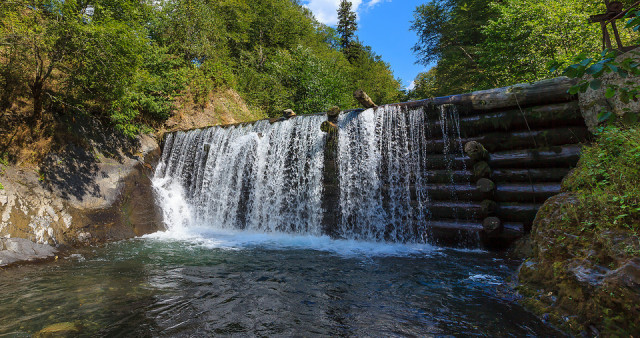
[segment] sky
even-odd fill
[[[400,78],[404,87],[410,87],[417,74],[429,69],[424,66],[415,64],[416,58],[411,49],[417,41],[417,34],[410,30],[414,10],[419,5],[425,2],[424,0],[353,0],[352,3],[358,17],[358,37],[366,45],[371,46],[374,52],[381,56],[384,61],[390,64],[396,78]],[[311,10],[318,21],[334,27],[337,23],[337,9],[341,0],[303,0],[304,5]]]

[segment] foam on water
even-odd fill
[[[337,239],[333,239],[328,236],[303,235],[280,233],[270,233],[225,229],[216,229],[206,226],[192,226],[178,231],[159,232],[143,237],[147,239],[166,241],[181,241],[187,245],[200,246],[212,249],[234,250],[255,249],[278,250],[311,250],[327,252],[344,257],[372,257],[389,256],[393,257],[414,256],[423,256],[436,254],[442,250],[428,244],[406,243],[394,243]]]

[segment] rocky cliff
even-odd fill
[[[131,152],[124,151],[120,148],[107,154],[100,149],[74,146],[70,145],[59,151],[49,154],[39,168],[2,166],[0,198],[0,238],[23,238],[39,244],[45,244],[54,247],[65,247],[100,243],[134,237],[163,229],[162,214],[155,202],[151,181],[153,169],[161,154],[159,146],[152,136],[143,135],[135,142]]]

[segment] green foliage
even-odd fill
[[[586,52],[579,54],[571,60],[575,62],[564,68],[562,75],[581,80],[568,91],[572,94],[583,93],[590,89],[597,90],[603,86],[602,75],[611,74],[625,80],[622,85],[607,84],[605,92],[605,98],[610,99],[617,95],[621,101],[626,104],[640,99],[640,85],[637,80],[640,75],[640,52],[632,51],[624,58],[620,58],[620,52],[616,50],[605,50],[595,57],[588,57]],[[640,11],[631,11],[626,14],[627,23],[625,27],[636,32],[640,29]],[[598,117],[599,122],[607,122],[612,123],[616,121],[614,112],[603,110]],[[640,112],[629,112],[624,117],[627,123],[636,123],[640,118]],[[554,72],[566,65],[563,61],[554,60],[548,63],[549,70]]]
[[[46,120],[40,114],[88,114],[110,120],[117,129],[133,137],[150,125],[156,125],[170,117],[175,96],[188,93],[196,104],[207,106],[212,93],[230,88],[239,91],[253,108],[275,114],[287,107],[302,113],[320,112],[336,104],[349,109],[357,104],[350,95],[357,86],[370,91],[381,105],[399,97],[399,84],[393,77],[388,66],[367,47],[355,42],[355,14],[349,12],[346,18],[350,44],[359,47],[350,49],[352,65],[338,49],[339,39],[335,29],[319,24],[307,9],[294,0],[266,0],[257,2],[245,0],[195,1],[85,0],[13,0],[0,4],[0,84],[4,89],[0,95],[0,108],[7,109],[17,97],[31,96],[34,103],[34,120]]]
[[[578,167],[563,183],[565,189],[576,193],[579,198],[580,202],[576,207],[582,225],[585,230],[595,227],[601,230],[614,227],[628,228],[640,233],[640,178],[640,127],[610,127],[601,132],[593,145],[584,148]]]
[[[589,15],[605,12],[602,0],[508,0],[503,2],[496,2],[491,5],[497,13],[482,29],[486,39],[482,47],[483,52],[481,63],[500,85],[513,84],[519,82],[530,82],[547,78],[549,74],[546,65],[551,60],[570,60],[576,53],[598,50],[601,44],[600,39],[601,34],[599,24],[588,24]]]
[[[353,60],[353,50],[355,42],[355,33],[357,30],[357,20],[356,13],[352,11],[352,2],[347,0],[341,0],[338,10],[338,20],[337,31],[340,36],[340,46],[343,53],[347,56],[349,60]]]
[[[430,2],[417,8],[412,28],[418,33],[419,41],[414,50],[420,63],[427,65],[438,63],[428,74],[420,74],[416,79],[416,89],[409,94],[409,98],[422,98],[430,96],[440,96],[536,81],[552,76],[548,71],[547,64],[552,61],[565,63],[573,59],[574,55],[600,49],[601,45],[600,25],[587,23],[590,15],[599,14],[606,10],[602,0],[470,0],[447,0]],[[634,33],[622,31],[622,38],[625,43],[634,39]]]

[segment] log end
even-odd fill
[[[476,186],[481,192],[485,193],[489,193],[494,191],[496,187],[495,183],[491,180],[487,178],[482,178],[477,182]]]
[[[488,215],[492,215],[496,213],[498,206],[496,202],[491,200],[485,200],[481,202],[481,208],[484,214]]]
[[[341,112],[340,108],[338,106],[334,106],[328,110],[327,113],[328,120],[331,122],[337,122],[337,120]]]
[[[503,225],[500,219],[496,217],[488,217],[484,219],[482,224],[484,231],[487,235],[495,235],[500,234],[503,230]]]
[[[476,141],[470,141],[465,144],[464,149],[465,153],[474,161],[483,161],[489,159],[489,153],[482,144]]]
[[[287,109],[283,110],[283,117],[287,119],[289,119],[296,116],[296,113],[291,109]]]
[[[330,121],[324,121],[321,125],[320,130],[326,133],[334,133],[338,132],[338,126],[334,123]]]
[[[376,107],[376,105],[373,101],[363,90],[359,89],[354,92],[354,97],[363,107],[368,108],[372,108]]]
[[[473,170],[473,174],[476,179],[487,178],[491,177],[491,169],[487,161],[482,161],[475,164],[474,165]]]

